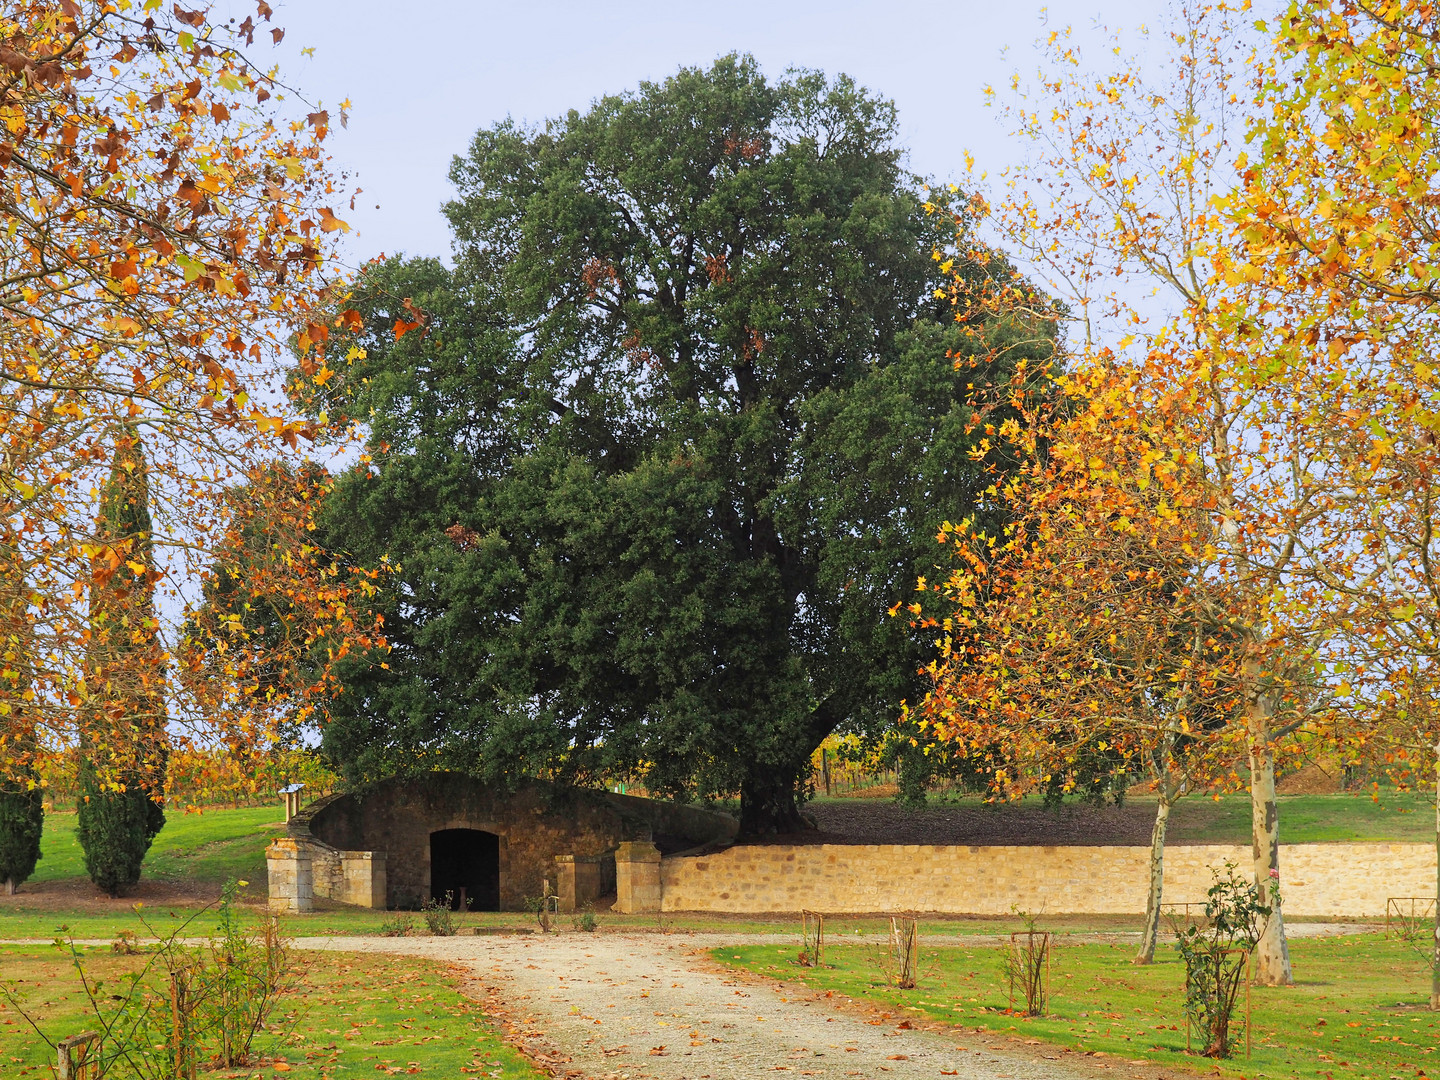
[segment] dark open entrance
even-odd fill
[[[448,829],[430,833],[432,899],[443,903],[448,891],[453,910],[498,911],[500,884],[499,838],[496,834],[472,829]],[[466,903],[462,909],[462,895]]]

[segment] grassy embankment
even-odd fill
[[[463,996],[442,964],[413,958],[299,952],[305,970],[294,993],[282,999],[281,1011],[294,1016],[285,1033],[259,1037],[252,1067],[208,1075],[231,1077],[288,1077],[297,1080],[338,1080],[381,1073],[453,1078],[465,1075],[535,1080],[543,1075],[500,1039],[477,1003]],[[0,946],[0,977],[17,988],[24,1008],[34,1016],[50,1041],[94,1027],[69,956],[52,947]],[[0,1000],[0,1076],[49,1077],[55,1062],[54,1050],[11,1008]],[[83,949],[85,966],[108,983],[143,964],[145,956],[118,956],[103,948]]]
[[[1089,945],[1059,946],[1053,955],[1049,1015],[1031,1019],[1007,1013],[1009,1002],[999,948],[956,945],[922,948],[919,987],[903,991],[884,983],[878,946],[840,945],[827,948],[822,969],[798,967],[794,947],[750,946],[715,949],[715,960],[767,978],[803,983],[814,992],[839,994],[883,1011],[893,1022],[926,1020],[950,1026],[957,1044],[978,1050],[995,1043],[995,1035],[1034,1040],[1104,1057],[1209,1071],[1218,1063],[1185,1054],[1186,1036],[1183,1006],[1183,967],[1173,949],[1162,946],[1154,966],[1134,967],[1131,946]],[[1246,1061],[1242,1037],[1238,1056],[1218,1065],[1225,1076],[1359,1080],[1440,1075],[1440,1015],[1428,1010],[1429,975],[1421,960],[1402,943],[1369,936],[1290,942],[1296,980],[1293,988],[1252,990],[1253,1057]]]
[[[168,881],[188,881],[218,886],[230,878],[252,881],[251,894],[264,897],[265,862],[264,849],[270,839],[284,833],[283,815],[277,806],[252,808],[208,810],[200,813],[168,812],[165,826],[155,838],[143,866],[143,876]],[[83,853],[76,832],[75,812],[47,812],[42,839],[42,857],[30,881],[38,883],[85,877]]]

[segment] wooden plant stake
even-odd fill
[[[190,1018],[194,1007],[189,998],[189,972],[184,968],[170,972],[170,986],[172,1013],[172,1051],[176,1080],[195,1080],[196,1066],[193,1041],[190,1037]]]
[[[91,1057],[91,1049],[98,1046],[99,1033],[91,1031],[81,1033],[62,1040],[57,1044],[58,1057],[57,1061],[56,1080],[99,1080],[98,1061]]]
[[[1253,950],[1247,950],[1246,959],[1246,1054],[1247,1060],[1251,1059],[1251,997]]]
[[[822,964],[823,930],[824,914],[802,910],[802,951],[799,959],[802,966],[818,967]]]
[[[1250,948],[1234,948],[1225,950],[1222,956],[1233,955],[1237,953],[1243,955],[1245,966],[1246,1028],[1246,1056],[1248,1061],[1251,1056],[1251,999],[1252,969],[1254,950]]]
[[[1161,915],[1167,920],[1173,934],[1178,938],[1181,933],[1181,926],[1189,927],[1204,919],[1205,901],[1193,901],[1191,902],[1167,902],[1160,905]],[[1198,918],[1192,914],[1192,909],[1197,909],[1203,914]]]

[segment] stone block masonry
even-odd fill
[[[565,854],[555,856],[556,870],[556,889],[559,911],[563,913],[580,912],[601,898],[616,891],[616,856],[612,853],[599,856],[580,856]]]
[[[615,855],[617,900],[613,907],[614,911],[628,914],[653,913],[663,910],[662,859],[660,850],[651,842],[626,842],[619,845]]]
[[[269,901],[270,910],[288,913],[302,913],[312,911],[314,898],[312,857],[307,847],[290,838],[278,838],[266,848]]]
[[[332,887],[332,897],[344,903],[367,908],[385,908],[387,878],[386,869],[387,857],[385,852],[357,851],[342,851],[338,861],[340,870],[338,887]]]
[[[1006,916],[1016,909],[1053,914],[1143,914],[1147,887],[1149,848],[1124,846],[1083,847],[876,845],[740,845],[700,857],[667,857],[658,865],[663,911],[792,912],[807,909],[838,913],[904,910]],[[1341,844],[1282,845],[1280,859],[1285,910],[1291,916],[1384,917],[1387,896],[1435,896],[1436,864],[1433,844]],[[1236,845],[1176,846],[1165,851],[1164,897],[1167,902],[1203,901],[1212,880],[1211,870],[1234,862],[1242,875],[1249,873],[1250,848]]]

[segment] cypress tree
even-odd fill
[[[38,775],[22,740],[16,747],[20,752],[0,775],[0,879],[4,884],[4,894],[9,895],[32,874],[41,854],[40,842],[43,824],[43,793],[38,783]]]
[[[24,580],[13,544],[0,541],[0,726],[0,879],[8,896],[31,875],[41,855],[40,844],[43,821],[43,796],[33,758],[37,745],[30,710],[30,649],[32,638]]]
[[[96,537],[102,550],[96,558],[90,596],[90,640],[86,666],[88,699],[81,712],[78,832],[90,878],[112,897],[139,880],[142,860],[165,821],[159,799],[163,791],[167,753],[164,685],[165,667],[154,610],[154,565],[147,468],[138,431],[126,428],[119,433],[110,477],[101,495]]]

